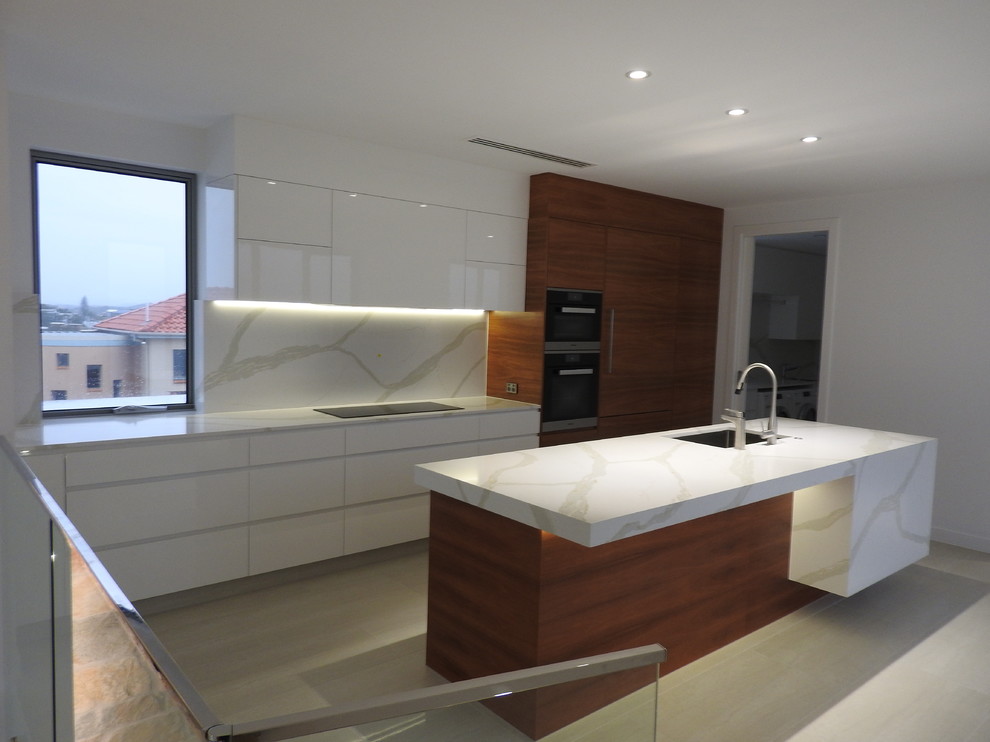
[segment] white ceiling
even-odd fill
[[[990,148],[985,141],[990,114],[990,0],[968,0],[421,0],[3,0],[0,9],[9,90],[204,127],[232,112],[525,173],[550,171],[726,207],[764,202],[990,176]],[[470,143],[477,136],[596,164],[578,170]],[[630,82],[623,73],[639,66],[654,72],[646,81]],[[735,105],[751,109],[745,117],[731,118],[723,113]],[[816,145],[798,141],[806,133],[823,137]]]

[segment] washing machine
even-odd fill
[[[817,384],[813,382],[790,383],[786,382],[778,387],[776,402],[778,417],[815,421],[817,417]],[[757,387],[747,392],[745,415],[747,419],[769,418],[773,396],[771,387]]]
[[[813,421],[817,419],[817,386],[812,384],[786,386],[778,389],[777,400],[777,416],[781,417]]]

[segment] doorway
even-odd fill
[[[759,235],[755,236],[747,363],[762,362],[773,368],[778,377],[777,416],[817,421],[828,240],[828,231],[817,231]],[[746,391],[746,416],[760,418],[769,416],[772,392],[765,387],[750,385]]]
[[[738,254],[734,325],[735,341],[724,379],[731,390],[738,370],[753,362],[764,362],[774,370],[778,381],[778,416],[823,421],[827,407],[831,295],[835,265],[834,242],[837,231],[836,219],[809,222],[747,226],[736,229]],[[754,378],[754,383],[747,385],[744,407],[747,419],[767,417],[772,398],[770,384]],[[733,398],[730,405],[740,406],[740,398]]]

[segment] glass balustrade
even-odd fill
[[[3,566],[2,584],[4,713],[9,737],[28,740],[96,740],[112,731],[107,724],[140,724],[172,742],[310,740],[314,742],[452,742],[456,740],[578,742],[617,738],[629,742],[655,742],[657,735],[657,678],[667,650],[655,645],[396,694],[248,723],[221,721],[212,712],[58,506],[5,439],[0,436],[0,562]],[[144,702],[135,702],[135,686]]]

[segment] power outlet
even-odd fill
[[[518,393],[518,384],[514,382],[507,382],[505,386],[505,391],[508,393],[514,394]]]

